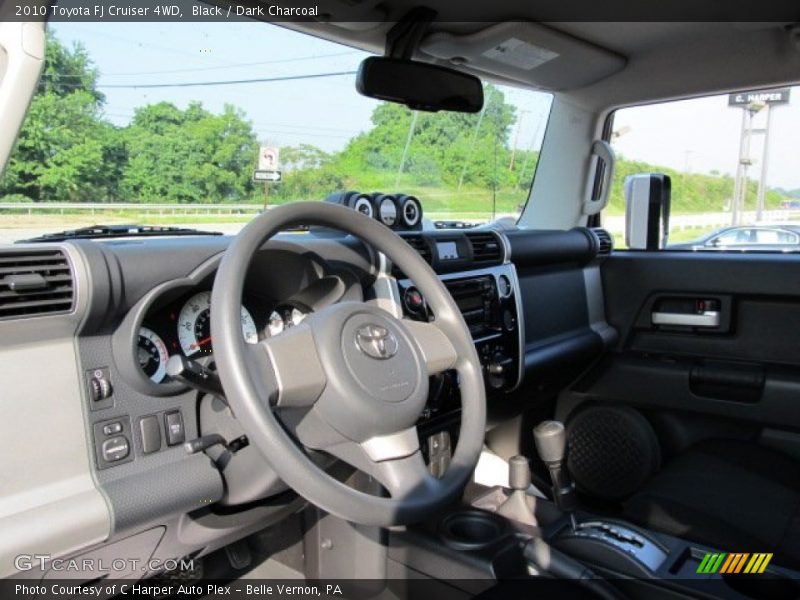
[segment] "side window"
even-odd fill
[[[800,251],[800,156],[795,149],[800,135],[800,86],[776,89],[748,91],[620,109],[614,113],[611,140],[617,159],[610,201],[603,215],[603,225],[614,235],[617,248],[624,248],[625,209],[624,182],[628,176],[641,173],[663,173],[671,178],[671,205],[667,250]]]
[[[798,244],[798,235],[785,230],[771,229],[760,229],[755,231],[755,238],[754,243],[761,245],[789,245]]]
[[[746,244],[751,241],[752,231],[749,229],[736,228],[736,229],[729,230],[711,239],[713,246],[724,246]]]

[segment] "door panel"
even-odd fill
[[[608,322],[619,331],[619,342],[612,352],[572,387],[559,404],[559,416],[563,418],[585,403],[611,403],[636,407],[651,419],[668,456],[703,438],[747,438],[800,456],[800,263],[800,256],[785,254],[749,254],[678,252],[617,252],[604,263],[602,272]],[[668,314],[668,319],[653,316]],[[694,318],[711,314],[710,318]]]

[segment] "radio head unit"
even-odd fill
[[[484,377],[489,391],[509,391],[519,386],[521,374],[521,329],[519,317],[516,276],[512,265],[501,265],[496,267],[465,273],[454,273],[439,275],[443,283],[454,299],[470,331],[484,369]],[[404,313],[406,317],[417,320],[430,320],[432,316],[419,290],[407,279],[400,279],[398,283]],[[454,247],[438,248],[438,244],[449,244],[447,240],[437,238],[436,242],[440,261],[450,252],[457,253],[458,249],[453,241]]]

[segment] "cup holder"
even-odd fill
[[[748,574],[727,574],[722,576],[725,583],[733,590],[746,597],[758,600],[796,600],[800,595],[800,584],[788,577],[768,571],[763,574],[756,575]]]
[[[476,550],[490,546],[505,536],[506,532],[506,523],[501,519],[489,513],[475,510],[466,510],[450,514],[443,518],[439,527],[439,535],[447,545],[457,550]]]

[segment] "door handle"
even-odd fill
[[[717,328],[720,324],[720,312],[716,310],[710,310],[699,313],[683,313],[661,312],[653,312],[651,316],[653,325],[680,326],[711,328]]]

